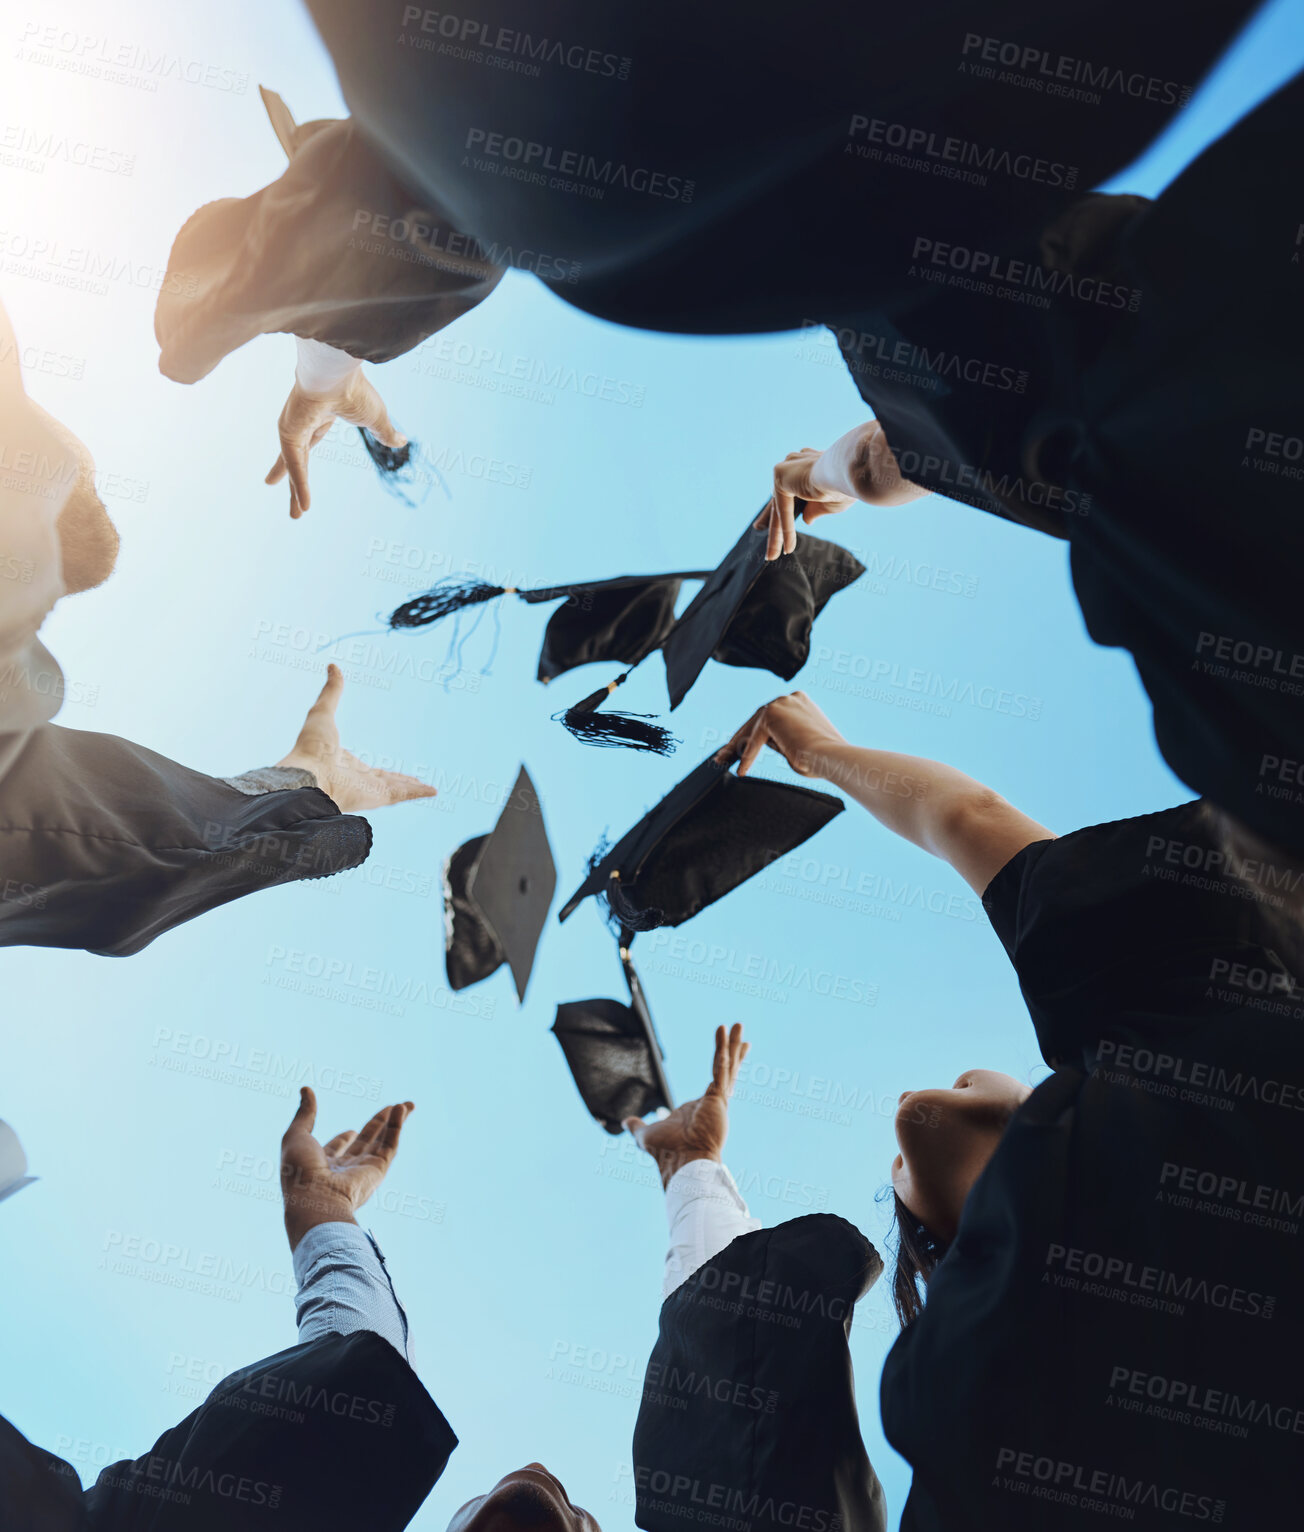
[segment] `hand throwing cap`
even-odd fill
[[[492,832],[466,842],[452,853],[444,868],[444,890],[447,977],[452,990],[460,990],[487,978],[506,960],[511,970],[519,999],[523,1001],[538,942],[556,886],[556,872],[538,795],[524,766]]]
[[[813,789],[751,776],[739,777],[711,756],[684,779],[612,848],[593,863],[589,875],[559,913],[563,921],[590,895],[605,899],[614,919],[629,933],[661,926],[678,926],[814,835],[845,808],[841,798]]]

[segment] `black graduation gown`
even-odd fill
[[[1052,1074],[1019,1110],[966,1202],[957,1239],[933,1276],[923,1314],[896,1342],[883,1369],[881,1400],[886,1436],[913,1465],[914,1481],[901,1524],[904,1530],[1098,1527],[1111,1518],[1141,1529],[1217,1523],[1239,1528],[1290,1525],[1297,1515],[1304,1295],[1304,949],[1297,924],[1223,875],[1195,804],[1026,847],[1001,870],[983,896],[986,909],[1014,964]]]
[[[407,1525],[441,1475],[458,1439],[405,1359],[383,1338],[366,1331],[347,1336],[331,1335],[293,1347],[230,1375],[184,1420],[161,1436],[147,1455],[108,1466],[82,1495],[73,1467],[27,1442],[8,1422],[0,1421],[0,1465],[6,1532],[250,1532],[262,1526],[270,1532],[396,1532]]]
[[[320,789],[307,787],[250,796],[132,742],[113,736],[47,724],[16,739],[11,763],[0,782],[0,944],[84,948],[107,957],[133,955],[166,930],[229,901],[274,885],[323,877],[361,864],[370,852],[371,832],[366,819],[342,813]]]
[[[867,16],[845,0],[824,0],[758,21],[754,6],[735,0],[709,7],[669,0],[655,14],[583,0],[558,0],[543,13],[533,0],[472,0],[452,13],[401,6],[381,21],[369,0],[310,0],[309,8],[335,64],[356,132],[332,124],[303,146],[282,181],[251,198],[210,203],[187,223],[172,253],[155,320],[166,375],[192,382],[258,331],[286,331],[328,342],[368,361],[390,360],[484,297],[494,266],[534,272],[561,298],[605,319],[655,330],[721,334],[784,330],[873,303],[892,309],[921,290],[883,234],[906,229],[977,248],[1009,227],[1035,234],[1080,194],[1129,163],[1160,132],[1254,7],[1250,0],[1217,0],[1194,9],[1171,0],[1141,6],[1082,0],[1052,8],[1016,0],[986,7],[897,5]],[[1094,107],[1065,99],[1037,76],[1087,65],[1111,79]],[[1028,57],[1023,86],[984,78],[980,52],[994,39]],[[894,164],[899,134],[933,155],[923,172]],[[959,153],[999,167],[974,179],[950,174]]]
[[[1304,612],[1296,574],[1304,558],[1304,368],[1304,269],[1298,215],[1279,191],[1304,176],[1304,78],[1295,79],[1202,153],[1157,200],[1089,197],[1045,236],[1066,286],[1044,311],[990,294],[1020,285],[987,281],[988,293],[942,287],[894,326],[876,312],[833,317],[846,360],[910,480],[1070,540],[1073,584],[1092,639],[1131,651],[1153,706],[1156,743],[1176,775],[1275,843],[1304,849]],[[1033,243],[1005,242],[1000,258],[1031,270],[1041,258]],[[977,382],[957,381],[955,367],[978,359]]]
[[[661,1307],[659,1335],[648,1364],[633,1441],[636,1524],[652,1532],[681,1527],[691,1521],[770,1532],[797,1527],[813,1532],[882,1532],[886,1525],[885,1499],[861,1439],[847,1339],[856,1303],[882,1271],[882,1262],[865,1235],[840,1217],[818,1213],[739,1237],[674,1291]]]

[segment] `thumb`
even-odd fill
[[[643,1120],[637,1117],[632,1116],[623,1120],[622,1127],[629,1132],[637,1144],[642,1147],[644,1135],[647,1125]]]
[[[340,667],[331,661],[327,667],[327,678],[317,698],[312,706],[312,711],[322,709],[333,715],[337,708],[342,694],[344,679]]]
[[[286,1136],[293,1132],[300,1130],[311,1134],[314,1126],[317,1107],[315,1094],[312,1087],[301,1087],[299,1105],[289,1126]]]
[[[371,432],[383,445],[396,449],[400,449],[408,444],[408,438],[394,426],[385,412],[378,422],[368,428]]]

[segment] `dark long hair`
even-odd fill
[[[884,1188],[878,1200],[891,1196],[893,1208],[893,1225],[888,1237],[889,1246],[894,1255],[892,1294],[893,1307],[902,1329],[922,1314],[927,1285],[936,1267],[948,1252],[951,1244],[936,1235],[911,1213],[892,1187]]]

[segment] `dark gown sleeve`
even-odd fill
[[[674,1291],[662,1306],[658,1338],[648,1365],[633,1440],[636,1525],[652,1532],[669,1532],[693,1521],[770,1532],[801,1526],[811,1532],[884,1532],[888,1520],[883,1490],[867,1456],[859,1425],[848,1337],[855,1304],[882,1272],[882,1261],[863,1233],[841,1218],[819,1213],[739,1237]]]
[[[49,724],[23,736],[12,765],[0,781],[0,852],[4,897],[0,899],[0,946],[27,945],[83,948],[105,956],[132,956],[163,932],[210,909],[268,886],[327,876],[361,864],[369,853],[372,835],[366,819],[341,813],[325,792],[309,786],[251,796],[125,739]]]
[[[286,332],[330,344],[363,361],[386,362],[408,351],[482,301],[499,281],[501,270],[473,254],[473,244],[451,229],[441,210],[412,196],[372,151],[352,120],[325,123],[303,143],[280,179],[248,198],[226,198],[203,206],[184,224],[174,243],[154,316],[162,373],[179,382],[194,382],[207,375],[226,354],[263,332]]]
[[[160,1437],[148,1454],[106,1467],[85,1496],[92,1532],[320,1532],[396,1532],[407,1525],[441,1475],[458,1441],[450,1426],[405,1359],[380,1336],[366,1330],[347,1336],[332,1334],[288,1349],[225,1378],[193,1413]]]
[[[997,873],[983,894],[984,909],[1015,970],[1046,1062],[1055,1068],[1090,1069],[1097,1042],[1106,1035],[1161,1044],[1229,1009],[1226,994],[1216,981],[1236,964],[1289,980],[1304,959],[1299,923],[1275,905],[1257,864],[1235,870],[1202,803],[1197,800],[1154,813],[1084,828],[1058,839],[1035,842],[1021,850]]]
[[[6,1532],[86,1532],[89,1526],[77,1473],[70,1464],[30,1442],[6,1420],[0,1417],[0,1510]]]

